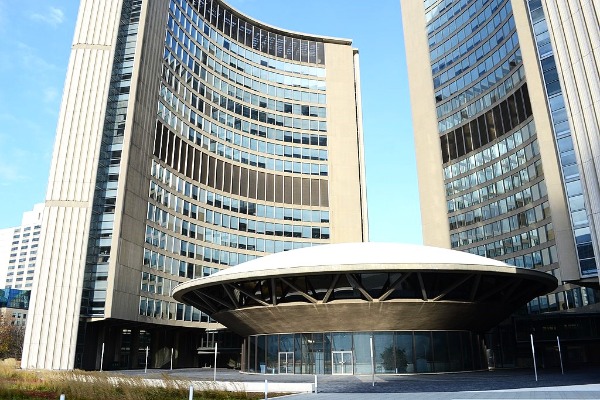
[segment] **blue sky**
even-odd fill
[[[420,215],[411,119],[399,0],[371,2],[354,0],[306,0],[299,2],[276,0],[229,0],[229,4],[263,22],[291,30],[352,39],[360,54],[368,200],[371,241],[421,243]],[[19,225],[22,213],[44,200],[59,108],[78,8],[79,1],[44,0],[32,2],[0,0],[0,84],[0,192],[0,228]]]

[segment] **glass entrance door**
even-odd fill
[[[332,375],[349,375],[353,374],[353,358],[352,351],[332,351]]]
[[[294,372],[294,353],[292,352],[279,352],[279,374],[293,374]]]

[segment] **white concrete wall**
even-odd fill
[[[22,359],[22,368],[70,369],[74,367],[75,351],[88,235],[102,131],[115,44],[122,3],[117,0],[82,0],[80,7],[58,123],[44,213],[40,249],[41,256],[35,276]]]
[[[600,255],[600,246],[598,242],[600,235],[597,231],[600,227],[600,46],[600,2],[596,0],[543,0],[550,35],[554,48],[555,58],[571,125],[572,137],[580,165],[580,171],[592,234],[596,258]]]

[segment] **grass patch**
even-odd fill
[[[165,376],[157,380],[147,380],[142,378],[119,375],[108,376],[104,373],[100,373],[77,371],[65,372],[43,371],[24,371],[19,369],[15,360],[0,361],[0,399],[5,400],[53,399],[58,400],[61,394],[65,394],[67,400],[187,400],[189,395],[189,386],[193,383],[189,381],[174,380]],[[195,382],[194,400],[256,400],[264,398],[264,395],[239,391],[233,392],[218,390],[208,381],[202,388]]]

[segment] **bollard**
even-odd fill
[[[265,379],[264,396],[265,394],[264,399],[267,400],[268,398],[268,381],[266,380]]]
[[[190,384],[189,391],[189,400],[193,400],[194,392],[193,386],[191,385]]]
[[[317,375],[315,375],[314,380],[314,393],[316,394],[318,393],[317,386]]]
[[[60,395],[60,400],[65,400],[65,395],[63,394]]]

